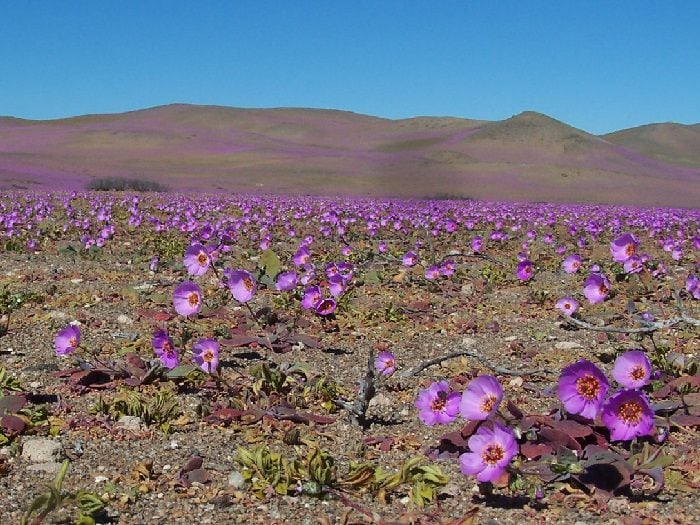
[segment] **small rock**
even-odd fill
[[[517,338],[517,336],[509,336],[504,338],[504,341],[509,342],[515,341]]]
[[[579,349],[583,348],[581,344],[576,342],[566,341],[562,341],[555,344],[555,348],[558,350],[568,350]]]
[[[120,324],[125,325],[129,325],[133,324],[133,320],[129,317],[127,315],[121,314],[117,317],[117,322]]]
[[[66,313],[59,311],[52,311],[50,312],[49,313],[49,317],[52,319],[60,320],[64,320],[68,317]]]
[[[27,466],[27,471],[36,472],[42,472],[50,474],[56,474],[61,468],[62,464],[58,462],[44,462],[42,463],[37,463]]]
[[[466,284],[462,285],[460,292],[462,295],[469,296],[473,295],[474,291],[474,286],[471,282]]]
[[[475,346],[477,342],[476,339],[469,337],[463,337],[461,341],[461,345],[465,347],[470,347]]]
[[[370,401],[368,406],[371,407],[378,406],[376,407],[386,406],[390,406],[394,403],[391,398],[385,394],[380,392],[373,397]]]
[[[141,418],[137,416],[130,416],[126,415],[121,417],[116,425],[126,430],[135,431],[141,430],[143,426]]]
[[[509,385],[512,387],[520,387],[522,386],[524,381],[522,377],[515,377],[509,381]]]
[[[63,455],[61,443],[55,440],[47,438],[32,438],[24,441],[22,448],[22,457],[34,463],[48,463],[60,461]]]
[[[28,385],[30,388],[35,389],[39,388],[41,386],[41,382],[39,381],[33,381],[28,384]]]
[[[228,485],[236,489],[242,489],[245,484],[245,480],[242,474],[238,471],[234,471],[229,474],[228,479]]]
[[[70,280],[70,282],[73,284],[79,284],[83,282],[85,280],[81,278],[75,278]]]
[[[105,482],[109,480],[109,477],[103,475],[99,475],[94,478],[94,483],[96,484]]]

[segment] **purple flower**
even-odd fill
[[[554,307],[561,311],[564,315],[571,316],[577,311],[578,307],[578,302],[571,297],[567,296],[557,300]]]
[[[449,384],[445,381],[433,382],[427,389],[421,389],[416,400],[415,405],[419,411],[418,416],[426,425],[431,426],[438,424],[447,424],[453,421],[456,417],[459,411],[460,393],[456,392],[449,393]]]
[[[159,260],[160,259],[156,256],[154,256],[151,260],[149,266],[150,271],[151,271],[155,272],[158,266]]]
[[[378,252],[381,253],[382,253],[386,252],[387,248],[387,243],[384,241],[380,241],[378,244]]]
[[[592,273],[586,280],[584,284],[584,289],[583,293],[591,304],[597,304],[605,300],[609,293],[610,289],[610,283],[607,278],[603,274]]]
[[[240,269],[234,271],[230,269],[226,269],[224,272],[229,289],[233,297],[238,301],[242,303],[250,301],[255,294],[256,290],[256,281],[252,274],[244,270]]]
[[[298,281],[298,277],[296,272],[292,270],[292,271],[283,272],[278,275],[276,281],[276,289],[279,291],[287,291],[291,290],[296,287]]]
[[[301,245],[296,252],[293,257],[293,261],[296,266],[302,266],[308,263],[310,259],[310,253],[308,249],[305,245]]]
[[[638,242],[632,233],[625,233],[610,243],[610,250],[613,260],[617,262],[623,263],[628,259],[636,254]]]
[[[418,263],[418,255],[413,251],[409,251],[403,256],[402,260],[402,264],[407,267],[411,267]]]
[[[595,419],[605,398],[609,385],[607,378],[594,364],[584,359],[564,368],[560,374],[557,394],[565,409],[572,414],[577,414],[588,419]]]
[[[700,299],[700,279],[694,275],[689,275],[686,280],[685,287],[686,291],[691,295],[692,295],[694,299]]]
[[[615,441],[619,440],[627,441],[636,437],[648,435],[652,432],[654,415],[645,394],[638,390],[623,390],[610,397],[603,407],[601,420],[610,431],[611,440]]]
[[[534,273],[534,267],[531,261],[526,259],[517,264],[516,274],[517,278],[522,281],[528,281],[533,277]]]
[[[314,307],[317,314],[323,316],[328,316],[334,313],[336,309],[337,305],[336,301],[332,298],[324,298],[315,305],[317,306]]]
[[[473,252],[476,253],[480,253],[482,249],[483,245],[483,241],[482,237],[478,236],[475,236],[471,241],[471,247]]]
[[[343,277],[338,274],[329,278],[328,283],[329,281],[329,290],[331,294],[335,297],[339,297],[343,292],[345,288],[344,281]]]
[[[322,297],[322,293],[319,287],[314,285],[315,286],[310,286],[305,289],[301,302],[302,308],[307,309],[311,309],[315,308],[317,304],[321,301]]]
[[[375,360],[375,367],[378,372],[383,375],[388,377],[392,375],[396,369],[395,357],[393,353],[388,351],[381,351],[377,356]]]
[[[651,376],[651,364],[645,353],[640,350],[632,350],[621,354],[615,361],[612,373],[613,378],[622,386],[626,388],[636,389],[648,384]]]
[[[487,420],[498,408],[503,396],[503,391],[501,386],[497,379],[490,375],[484,375],[476,378],[471,381],[463,393],[459,405],[460,414],[467,420]]]
[[[488,482],[496,480],[501,476],[512,459],[518,452],[518,447],[512,430],[495,422],[492,429],[483,424],[468,440],[469,452],[460,455],[460,469],[463,474],[475,476],[479,482]]]
[[[193,345],[192,351],[193,353],[193,361],[205,371],[210,374],[214,374],[217,369],[219,361],[219,343],[214,339],[202,339]]]
[[[183,263],[187,269],[189,275],[194,276],[200,276],[206,273],[211,262],[211,260],[206,248],[200,244],[193,244],[185,252]]]
[[[432,265],[426,269],[424,275],[425,279],[429,280],[433,280],[437,279],[440,275],[440,270],[438,266],[436,265]]]
[[[629,274],[637,273],[641,272],[644,267],[642,263],[641,258],[635,255],[626,260],[623,264],[624,271]]]
[[[198,313],[201,309],[202,305],[202,300],[201,291],[197,284],[191,281],[185,281],[178,286],[174,291],[173,300],[175,310],[179,315],[188,316]]]
[[[163,366],[169,369],[172,369],[178,366],[179,362],[179,358],[178,353],[166,331],[161,329],[156,331],[153,337],[152,342],[155,354],[159,357]]]
[[[575,273],[580,269],[582,261],[580,255],[576,254],[572,254],[565,258],[562,263],[562,267],[566,273]]]
[[[58,332],[54,340],[55,352],[57,356],[64,356],[69,354],[76,350],[80,343],[81,333],[79,327],[74,325],[69,325]]]
[[[454,274],[456,269],[455,264],[452,260],[445,260],[440,267],[440,274],[446,277],[448,277]]]

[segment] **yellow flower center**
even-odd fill
[[[628,257],[635,255],[636,249],[634,245],[632,244],[628,244],[625,249],[625,252]]]
[[[496,464],[499,461],[505,457],[505,451],[502,446],[496,443],[491,443],[488,447],[484,449],[481,455],[483,462],[490,465]]]
[[[208,263],[208,259],[207,255],[203,252],[200,252],[197,258],[198,263],[202,266],[204,266]]]
[[[438,393],[436,398],[432,401],[431,406],[431,410],[435,412],[440,412],[444,410],[446,406],[447,398],[447,394],[442,391]]]
[[[480,408],[482,412],[486,413],[490,413],[493,409],[497,402],[497,397],[492,394],[488,394],[482,398],[482,400]]]
[[[637,381],[641,380],[645,378],[645,371],[642,366],[637,366],[631,370],[630,373],[630,378],[636,381]]]
[[[242,279],[244,286],[248,292],[252,292],[254,288],[254,285],[252,281],[249,277],[245,277]]]
[[[632,401],[628,401],[621,404],[617,411],[618,418],[628,425],[637,425],[641,421],[643,410],[642,406],[638,402]]]
[[[585,399],[590,401],[596,399],[600,391],[601,386],[599,380],[589,374],[586,374],[576,380],[576,385],[577,393]]]
[[[190,306],[194,307],[198,305],[200,301],[200,296],[196,293],[193,292],[189,294],[188,298],[188,302]]]

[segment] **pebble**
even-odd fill
[[[228,485],[236,489],[242,489],[245,484],[245,480],[242,474],[238,471],[234,471],[229,474],[228,479]]]
[[[371,407],[378,406],[376,407],[387,406],[391,406],[393,403],[392,399],[384,393],[380,392],[373,397],[369,402],[368,406]]]
[[[469,337],[463,337],[461,341],[461,345],[467,347],[471,347],[476,345],[477,341],[476,339]]]
[[[41,386],[41,382],[39,381],[33,381],[28,384],[28,385],[30,388],[35,389],[39,388]]]
[[[49,463],[56,462],[62,459],[63,453],[61,443],[55,440],[47,438],[32,438],[25,441],[22,446],[22,457],[34,463]]]
[[[74,278],[69,281],[73,284],[79,284],[85,281],[81,278]]]
[[[129,325],[133,324],[133,320],[131,318],[124,314],[120,314],[117,318],[117,322],[120,324],[125,325]]]
[[[137,416],[132,416],[126,415],[121,417],[116,425],[126,430],[135,431],[141,430],[143,426],[141,418]]]
[[[504,341],[509,342],[511,342],[517,340],[517,336],[509,336],[504,338]]]
[[[37,472],[41,472],[51,474],[56,474],[61,468],[62,464],[58,462],[44,462],[42,463],[36,463],[28,466],[26,471]]]
[[[99,475],[94,478],[94,483],[96,484],[104,482],[109,480],[109,477],[103,475]]]
[[[562,341],[555,344],[555,348],[558,350],[568,350],[579,349],[583,348],[581,344],[576,342],[566,341]]]

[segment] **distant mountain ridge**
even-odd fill
[[[283,108],[275,109],[251,109],[176,104],[116,114],[88,115],[41,122],[0,116],[0,189],[83,189],[95,178],[116,177],[150,179],[177,191],[219,191],[424,198],[443,197],[564,202],[594,202],[620,204],[698,207],[700,203],[700,125],[654,124],[596,136],[539,113],[527,111],[501,121],[486,121],[447,117],[421,117],[393,120],[336,110]]]

